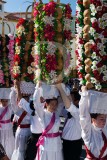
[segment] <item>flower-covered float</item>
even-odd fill
[[[7,88],[11,86],[12,82],[12,69],[13,65],[14,53],[14,49],[15,41],[14,36],[10,34],[8,35],[2,34],[4,35],[0,35],[0,88],[7,87]]]
[[[100,90],[106,88],[107,88],[107,2],[99,0],[78,0],[77,3],[76,15],[77,17],[76,24],[77,22],[76,28],[77,26],[77,47],[76,51],[77,59],[77,63],[78,75],[80,79],[82,85],[86,85],[88,89],[95,88],[93,89]]]
[[[34,18],[34,30],[35,44],[33,48],[35,57],[35,80],[41,79],[39,80],[45,81],[49,83],[55,83],[58,81],[62,80],[62,79],[65,73],[67,76],[71,68],[71,39],[72,41],[71,25],[72,17],[71,12],[72,12],[69,4],[62,4],[57,2],[51,1],[50,2],[46,4],[38,2],[37,1],[34,5],[34,14],[33,12]]]

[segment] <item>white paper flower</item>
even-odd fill
[[[93,36],[94,36],[96,31],[95,30],[94,28],[90,27],[90,29],[89,33]]]
[[[33,73],[33,69],[30,65],[27,69],[29,74],[32,74]]]
[[[94,15],[98,12],[97,11],[94,4],[90,4],[91,15],[94,16],[96,16]]]
[[[67,30],[71,30],[71,24],[72,20],[67,18],[64,18],[64,29]]]
[[[97,20],[94,16],[92,19],[91,17],[91,21],[92,23],[97,22]]]
[[[51,42],[49,42],[47,48],[47,53],[45,54],[54,54],[57,48],[55,44]]]
[[[91,83],[96,84],[97,82],[97,80],[93,77],[91,77]]]
[[[96,66],[98,62],[96,61],[94,61],[92,62],[93,66]]]
[[[101,87],[100,83],[99,83],[95,85],[95,87],[97,90],[101,90],[102,86]]]
[[[96,52],[93,52],[91,57],[94,59],[96,59]]]
[[[93,71],[96,70],[97,70],[97,66],[96,65],[92,65],[91,68]]]
[[[107,70],[104,71],[103,69],[103,74],[107,76]]]
[[[13,73],[16,74],[20,74],[20,66],[14,66],[13,69]]]
[[[107,76],[103,76],[103,81],[107,81]]]
[[[55,18],[51,15],[49,16],[44,16],[43,21],[45,24],[50,24],[48,25],[54,26],[54,22],[53,21]]]

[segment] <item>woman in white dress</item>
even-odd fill
[[[33,97],[34,101],[34,102],[36,113],[39,116],[41,125],[42,125],[43,130],[42,135],[39,139],[37,144],[38,148],[36,159],[37,160],[63,160],[62,148],[62,144],[59,131],[60,122],[59,111],[57,110],[58,104],[58,99],[59,94],[55,86],[42,85],[39,89],[39,85],[38,88],[37,86]],[[29,106],[28,102],[25,99],[21,98],[19,104],[23,108],[25,108]],[[45,104],[46,108],[44,110],[44,103],[41,103],[40,99],[41,95],[43,98],[41,99],[45,99],[46,103]],[[42,96],[41,94],[42,92]]]
[[[13,115],[13,110],[11,105],[9,103],[9,99],[10,89],[5,88],[1,88],[0,91],[0,142],[3,146],[5,150],[7,155],[9,158],[10,159],[12,155],[14,149],[14,145],[15,141],[13,134],[13,125],[11,119],[12,113]]]
[[[30,135],[31,135],[30,126],[30,116],[27,112],[23,110],[23,109],[19,104],[19,107],[17,108],[19,108],[14,117],[14,121],[18,123],[18,127],[16,131],[15,138],[15,147],[11,160],[24,160],[25,154],[27,143],[27,141]],[[17,90],[14,88],[12,88],[11,97],[11,103],[14,107],[15,106],[17,105],[18,94],[17,96]],[[28,94],[24,95],[24,88],[23,91],[23,95],[20,91],[21,96],[28,101],[29,104],[29,97],[32,92],[32,90],[27,91]],[[19,87],[19,92],[20,90],[20,85]],[[25,85],[24,83],[24,87],[26,87]]]

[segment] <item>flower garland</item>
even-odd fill
[[[85,61],[84,56],[85,58],[84,53],[84,47],[83,32],[83,26],[84,28],[83,17],[84,16],[83,13],[84,13],[83,0],[79,0],[77,1],[76,10],[76,29],[77,33],[76,35],[77,39],[76,37],[77,41],[76,40],[77,47],[76,51],[77,61],[77,65],[78,75],[80,80],[80,84],[86,85],[85,84],[86,82],[84,78],[85,67],[84,66],[84,59]]]
[[[16,33],[16,41],[15,48],[14,65],[13,69],[12,73],[13,71],[13,76],[15,79],[20,78],[22,80],[29,81],[33,81],[34,77],[33,66],[34,68],[34,59],[31,53],[32,52],[32,48],[33,44],[31,43],[35,42],[33,40],[33,24],[31,20],[29,23],[29,21],[22,18],[21,18],[18,23],[16,27],[17,28]]]
[[[60,75],[63,69],[64,58],[63,53],[63,46],[68,47],[66,46],[70,45],[71,35],[71,9],[69,5],[62,5],[62,6],[53,1],[50,2],[46,4],[36,3],[34,5],[34,20],[35,26],[34,24],[35,30],[34,28],[35,40],[35,45],[34,47],[35,51],[35,55],[36,75],[36,80],[40,78],[41,80],[46,81],[50,83],[51,82],[53,83],[57,81],[58,74],[59,75]],[[71,48],[70,46],[69,53],[71,53]],[[66,62],[66,67],[67,69],[68,65]],[[39,75],[38,73],[39,70]],[[59,44],[59,48],[58,46]]]
[[[95,87],[95,89],[100,90],[104,87],[105,88],[107,88],[106,84],[107,82],[107,62],[106,64],[107,58],[107,53],[106,55],[107,47],[107,34],[106,30],[107,26],[107,3],[104,3],[100,0],[96,0],[98,1],[91,0],[90,2],[87,0],[88,4],[88,10],[86,5],[83,0],[78,0],[77,10],[77,33],[81,32],[77,42],[79,47],[77,48],[76,52],[78,59],[78,73],[82,84],[87,84],[85,85],[89,88]],[[84,8],[83,16],[81,16],[81,10],[83,10]],[[83,30],[78,28],[81,27],[80,21],[82,24]]]
[[[7,58],[9,53],[8,47],[9,41],[9,37],[7,35],[3,35],[2,37],[1,35],[1,51],[2,55],[0,56],[2,56],[0,64],[0,71],[1,79],[0,77],[1,84],[0,82],[0,87],[10,87],[11,81],[11,75],[9,71],[9,59]]]
[[[15,43],[15,39],[13,35],[10,34],[8,35],[10,39],[9,38],[9,43],[8,47],[9,51],[8,57],[9,61],[9,67],[10,73],[12,76],[12,69],[14,65],[14,58],[15,50],[14,52]]]
[[[2,51],[2,36],[0,34],[0,87],[5,84],[4,77],[3,68],[1,60],[2,58],[2,53],[1,55]]]

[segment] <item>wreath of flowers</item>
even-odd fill
[[[33,40],[33,28],[31,27],[32,23],[33,22],[28,22],[30,21],[23,19],[25,18],[21,18],[18,23],[16,27],[16,34],[15,51],[14,62],[13,71],[12,69],[14,79],[20,78],[19,79],[29,82],[27,81],[33,81],[34,77],[34,73],[33,69],[34,65],[34,59],[31,53],[32,52]]]
[[[86,41],[84,41],[82,27],[84,27],[83,18],[83,13],[81,17],[81,10],[82,12],[84,8],[82,0],[78,0],[77,9],[77,32],[79,36],[77,41],[78,45],[76,52],[78,59],[78,73],[82,84],[87,84],[87,82],[90,82],[95,88],[95,89],[100,90],[103,88],[107,88],[107,53],[106,55],[107,49],[107,30],[106,32],[107,26],[107,3],[105,3],[100,0],[95,1],[93,0],[89,1],[91,2],[89,6],[90,12],[90,21],[89,36],[90,38],[87,44],[88,45],[89,43],[90,49],[90,56],[88,56],[85,54],[84,53],[84,47],[86,43]],[[85,70],[85,66],[88,62],[90,69],[88,75]]]
[[[65,60],[65,64],[64,68],[68,69],[68,58],[72,59],[71,58],[70,56],[71,50],[71,38],[72,40],[71,33],[71,21],[72,17],[71,16],[71,12],[72,12],[69,4],[66,5],[62,4],[57,4],[56,2],[52,1],[46,4],[36,3],[34,5],[34,24],[35,30],[34,28],[35,40],[35,44],[34,48],[35,52],[35,56],[36,74],[36,81],[39,77],[41,80],[45,80],[53,83],[57,81],[57,76],[62,72],[63,68],[63,61]],[[67,56],[66,55],[64,60],[64,57],[60,47],[56,46],[60,44],[57,43],[59,43],[68,49]],[[39,75],[38,73],[39,70]]]

